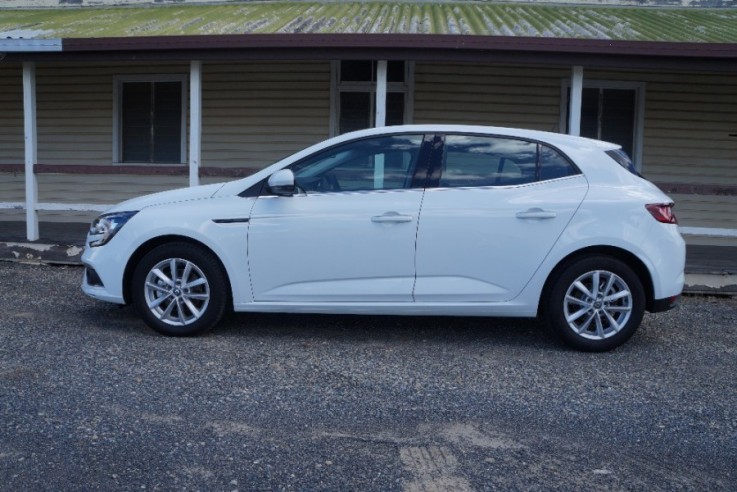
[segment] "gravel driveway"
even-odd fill
[[[82,269],[0,262],[0,490],[426,490],[734,490],[737,485],[737,299],[687,298],[676,311],[647,316],[638,334],[623,347],[606,354],[578,353],[564,348],[533,320],[232,314],[216,331],[194,340],[159,337],[136,318],[132,310],[90,300],[78,290]]]

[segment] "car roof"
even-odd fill
[[[618,144],[583,137],[545,131],[515,128],[478,125],[441,124],[421,124],[417,125],[404,125],[377,127],[343,134],[328,141],[333,143],[337,143],[344,140],[350,140],[364,136],[372,136],[385,134],[408,133],[414,132],[421,133],[462,133],[483,134],[531,139],[548,143],[557,146],[589,146],[597,147],[604,151],[621,148]]]

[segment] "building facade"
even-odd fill
[[[18,9],[0,17],[0,99],[0,221],[26,220],[33,240],[33,221],[88,221],[110,204],[144,193],[241,177],[329,136],[377,124],[454,123],[518,127],[577,134],[618,142],[633,158],[641,172],[675,198],[681,227],[691,244],[737,244],[737,27],[737,9],[680,9],[507,5],[481,3],[369,3],[357,4],[228,4],[161,7]]]

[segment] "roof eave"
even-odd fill
[[[594,67],[650,70],[655,69],[737,73],[737,43],[698,43],[547,38],[536,37],[458,35],[399,34],[246,34],[242,35],[207,35],[95,38],[63,38],[61,52],[25,52],[7,53],[6,62],[29,60],[38,61],[178,61],[198,60],[209,61],[321,60],[352,59],[372,59],[550,65],[580,65]]]
[[[409,34],[245,34],[241,35],[199,35],[177,36],[95,38],[70,38],[62,40],[63,52],[91,52],[209,50],[268,49],[291,49],[299,51],[330,48],[353,49],[393,49],[493,51],[539,52],[617,55],[710,58],[737,58],[737,43],[703,43],[605,40],[597,39],[504,36]]]

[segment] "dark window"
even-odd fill
[[[338,107],[338,134],[373,127],[375,122],[376,103],[375,99],[377,62],[364,60],[354,61],[340,61],[340,67]],[[401,61],[388,61],[387,66],[387,74],[386,125],[400,125],[404,123],[406,95],[405,74],[405,63]]]
[[[544,145],[540,145],[539,156],[539,171],[538,180],[541,181],[560,178],[579,174],[578,169],[570,163],[571,162],[556,150],[550,147]]]
[[[121,106],[122,110],[121,132],[122,140],[121,148],[122,152],[121,158],[122,162],[163,163],[182,163],[181,147],[182,117],[182,83],[178,81],[170,82],[126,82],[122,84]]]
[[[371,126],[372,116],[372,95],[368,92],[342,92],[340,95],[340,115],[339,126],[341,134],[352,131],[368,128]]]
[[[629,156],[622,149],[616,149],[607,151],[606,150],[606,154],[616,161],[619,165],[626,169],[633,174],[640,176]]]
[[[423,135],[399,135],[374,138],[351,142],[332,148],[297,163],[291,166],[298,186],[306,192],[357,191],[407,188],[411,183],[423,139]]]
[[[376,82],[377,65],[377,61],[357,60],[347,60],[341,62],[340,78],[341,82]],[[387,82],[404,82],[405,76],[404,61],[387,61]]]
[[[504,186],[517,185],[558,178],[578,174],[578,170],[564,157],[554,149],[534,142],[511,138],[457,135],[448,135],[445,140],[443,169],[439,183],[439,187],[459,187]]]
[[[635,128],[637,91],[634,89],[584,88],[582,95],[581,124],[581,136],[607,141],[619,144],[629,155],[633,155]]]

